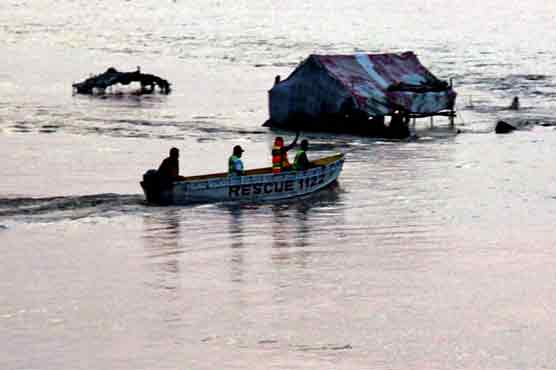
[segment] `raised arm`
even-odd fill
[[[286,146],[284,146],[282,150],[285,152],[286,152],[292,149],[297,143],[298,137],[299,139],[300,131],[297,131],[296,134],[296,136],[292,143]]]

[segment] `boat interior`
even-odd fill
[[[310,162],[318,166],[325,166],[335,162],[343,158],[344,154],[338,153],[331,156],[320,158]],[[228,176],[228,172],[223,172],[221,173],[216,173],[212,174],[200,175],[185,177],[182,181],[192,181],[205,180],[219,178]],[[263,168],[259,168],[246,170],[245,176],[253,175],[272,174],[272,167],[263,167]]]

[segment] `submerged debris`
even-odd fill
[[[517,128],[510,124],[504,121],[498,121],[495,128],[495,132],[498,134],[502,134],[509,133],[516,130]]]
[[[140,72],[139,66],[136,71],[130,72],[123,72],[117,71],[114,67],[110,67],[104,73],[93,76],[81,82],[75,83],[72,86],[75,91],[80,94],[92,94],[96,91],[104,92],[109,87],[116,84],[128,85],[132,82],[139,82],[141,86],[141,93],[153,93],[155,89],[157,85],[161,93],[166,94],[170,93],[171,89],[170,84],[167,80],[151,74],[145,74]]]
[[[515,96],[512,101],[512,102],[509,107],[510,110],[518,110],[520,109],[520,105],[519,98],[516,96]]]

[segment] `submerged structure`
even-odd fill
[[[90,77],[81,82],[75,83],[72,86],[75,92],[82,94],[92,94],[96,92],[100,92],[102,93],[109,87],[116,84],[128,85],[133,82],[138,82],[141,87],[140,93],[152,93],[155,91],[155,87],[158,87],[161,93],[167,94],[171,91],[170,84],[168,81],[160,77],[150,74],[145,74],[141,73],[139,67],[136,71],[130,72],[121,72],[110,66],[104,73]]]
[[[411,118],[439,116],[448,116],[453,125],[454,109],[456,94],[450,83],[439,79],[423,66],[412,51],[398,54],[315,55],[311,55],[297,66],[288,78],[281,81],[278,75],[269,93],[269,119],[264,126],[299,130],[328,131],[392,137],[404,137],[409,135],[408,125]],[[384,121],[386,116],[390,116],[390,123]]]

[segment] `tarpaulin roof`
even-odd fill
[[[416,114],[429,115],[453,108],[456,94],[446,82],[438,79],[422,65],[413,51],[396,54],[315,55],[308,56],[288,78],[274,87],[270,92],[270,100],[271,120],[274,111],[279,119],[285,116],[287,112],[302,112],[312,116],[318,116],[324,107],[330,112],[338,111],[346,98],[351,99],[357,108],[373,116],[389,115],[398,110]],[[272,101],[274,94],[276,102]],[[326,74],[326,78],[321,75]]]
[[[390,113],[396,109],[402,108],[409,112],[416,113],[432,113],[451,108],[456,95],[446,84],[439,80],[421,64],[414,52],[406,52],[401,54],[368,54],[346,55],[312,55],[315,59],[327,69],[330,74],[340,81],[351,93],[356,99],[360,107],[372,113]]]

